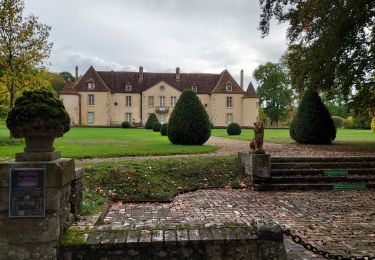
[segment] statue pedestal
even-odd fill
[[[66,228],[74,221],[74,215],[79,213],[74,210],[82,208],[79,204],[83,201],[77,202],[77,198],[81,198],[82,190],[76,189],[80,186],[82,171],[76,172],[74,159],[60,158],[58,151],[50,153],[21,153],[16,155],[16,162],[0,163],[0,255],[6,259],[57,259],[57,248]]]
[[[238,153],[241,163],[244,168],[244,173],[250,177],[250,185],[254,184],[253,183],[254,177],[271,177],[271,165],[270,156],[269,154],[245,153]]]

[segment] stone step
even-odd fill
[[[375,157],[350,156],[352,157],[271,157],[271,163],[288,163],[307,162],[375,162]]]
[[[371,183],[375,184],[375,175],[355,175],[341,176],[309,175],[297,175],[295,176],[287,176],[267,178],[262,178],[258,177],[254,179],[254,183],[259,184],[283,184],[304,183],[360,183],[367,183],[371,184]]]
[[[324,168],[326,169],[272,169],[271,171],[271,175],[272,177],[283,176],[287,176],[306,175],[324,175],[324,171],[328,171],[333,170],[329,168]],[[334,169],[336,171],[340,171],[340,170],[344,171],[348,170],[348,175],[374,175],[375,177],[375,168],[362,168],[358,169],[354,168],[343,168],[345,169],[339,168],[341,169]]]
[[[369,161],[359,162],[352,161],[348,162],[301,162],[289,163],[291,162],[273,163],[271,165],[271,169],[335,169],[356,168],[373,168],[375,171],[375,162]]]
[[[342,185],[342,183],[327,184],[325,183],[313,184],[299,183],[295,183],[293,184],[254,184],[253,186],[255,190],[260,191],[282,191],[299,190],[303,191],[312,190],[334,190],[335,185]],[[366,184],[366,189],[375,189],[375,184]],[[352,188],[348,188],[347,190],[350,189],[355,190],[356,185],[352,185]]]

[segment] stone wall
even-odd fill
[[[74,216],[81,207],[82,201],[82,190],[81,183],[82,172],[76,173],[73,159],[57,159],[59,160],[39,162],[28,161],[5,163],[0,163],[0,255],[0,259],[56,259],[59,242],[63,234],[74,220]],[[9,182],[10,172],[12,168],[46,168],[45,189],[45,217],[27,217],[9,218]]]
[[[255,221],[249,226],[201,227],[194,227],[170,229],[165,229],[157,228],[153,230],[143,229],[136,229],[128,230],[97,227],[92,229],[87,229],[71,228],[67,233],[61,245],[59,259],[67,260],[76,259],[216,259],[265,259],[270,260],[274,259],[281,260],[286,259],[285,249],[283,243],[283,238],[281,229],[275,222],[269,221]]]

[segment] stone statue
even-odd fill
[[[255,122],[254,125],[254,137],[250,143],[250,152],[253,153],[257,153],[264,154],[265,152],[263,149],[264,132],[264,128],[263,123],[257,122]]]

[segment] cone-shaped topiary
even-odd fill
[[[155,123],[159,123],[159,121],[155,113],[151,113],[149,116],[147,121],[145,125],[145,129],[153,129],[153,127]]]
[[[161,123],[158,122],[154,124],[153,127],[153,131],[156,132],[160,132],[161,127]]]
[[[290,135],[293,139],[299,143],[306,144],[329,144],[333,142],[336,137],[336,129],[333,121],[327,109],[324,105],[316,91],[307,90],[305,93],[298,108],[297,112],[291,124],[290,129]]]
[[[168,137],[170,141],[175,144],[201,145],[208,140],[211,134],[211,130],[209,118],[205,109],[197,96],[193,91],[189,90],[185,90],[181,95],[170,117],[168,124]]]
[[[168,131],[168,124],[166,123],[164,123],[161,127],[160,131],[162,136],[166,136]]]
[[[227,126],[227,131],[228,135],[240,135],[241,133],[241,128],[239,124],[235,123],[232,123]]]

